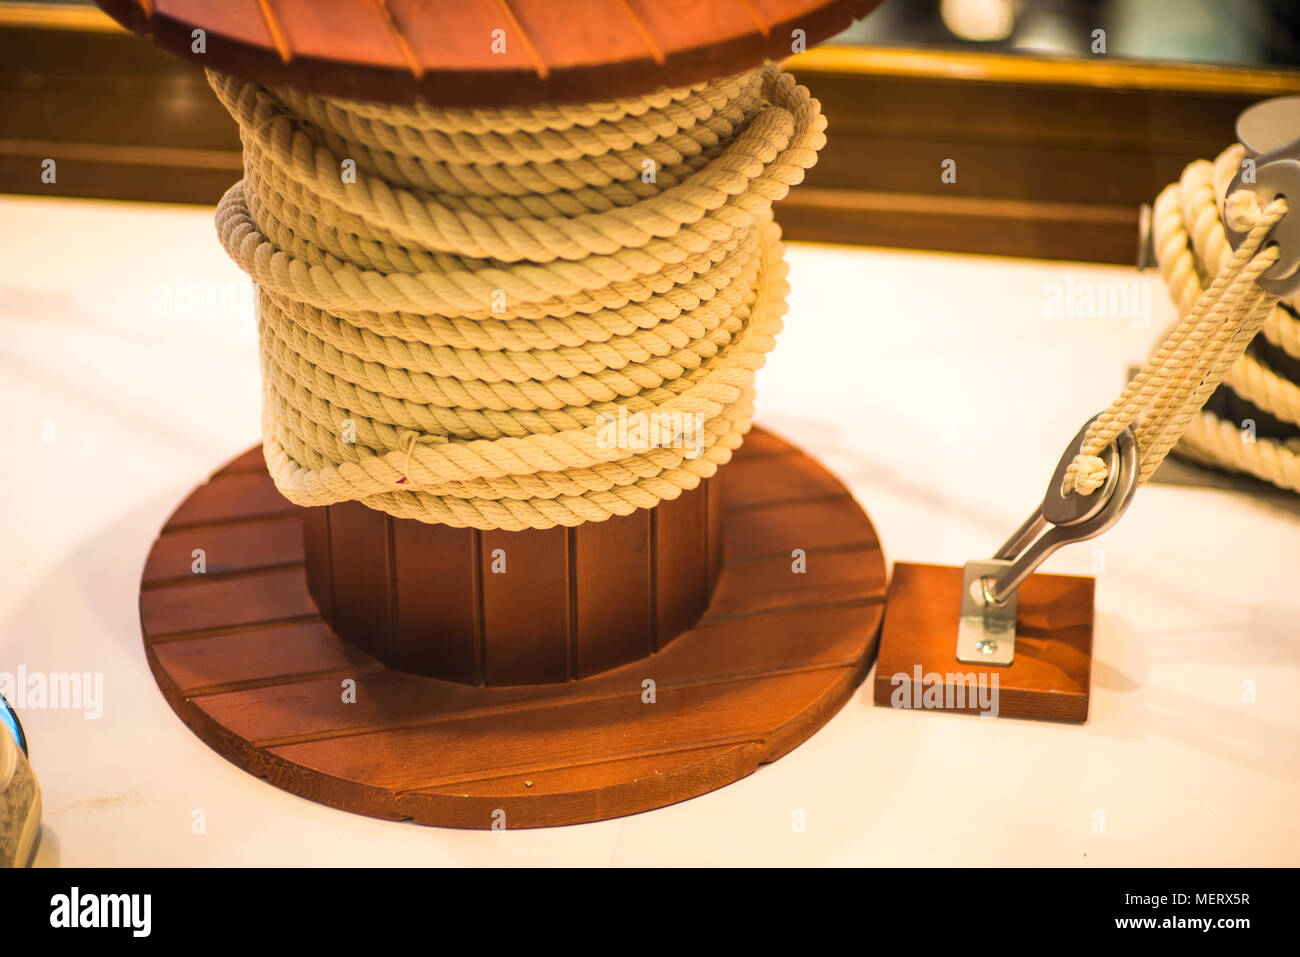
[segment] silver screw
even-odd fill
[[[976,645],[976,650],[987,656],[993,655],[997,650],[997,641],[990,639],[986,639],[979,641]]]

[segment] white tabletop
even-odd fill
[[[8,438],[0,496],[0,672],[102,674],[102,710],[21,709],[46,807],[39,865],[397,864],[401,865],[942,864],[1089,865],[1300,864],[1300,587],[1300,518],[1292,507],[1238,492],[1149,484],[1119,526],[1098,540],[1058,552],[1043,570],[1098,577],[1091,719],[1084,727],[875,708],[869,680],[829,724],[785,758],[726,788],[668,808],[603,823],[537,831],[463,832],[372,820],[298,799],[242,772],[202,744],[166,705],[144,661],[137,610],[139,575],[150,544],[170,510],[211,470],[259,439],[259,372],[247,281],[220,249],[206,208],[6,197],[0,200],[0,398]],[[1173,313],[1158,277],[1121,268],[797,244],[788,251],[793,292],[786,330],[759,381],[759,422],[813,453],[846,482],[873,518],[889,559],[954,564],[989,554],[1034,506],[1063,447],[1089,415],[1104,407]],[[1136,308],[1121,318],[1062,318],[1051,309],[1055,292],[1072,302],[1107,283],[1137,283]]]

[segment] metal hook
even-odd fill
[[[1068,467],[1081,450],[1088,430],[1098,415],[1082,427],[1061,458],[1041,503],[989,561],[969,561],[964,567],[961,621],[958,630],[957,657],[962,662],[1005,665],[1013,662],[1018,588],[1052,553],[1063,546],[1095,537],[1113,526],[1127,509],[1137,488],[1139,472],[1137,443],[1131,428],[1126,428],[1100,455],[1108,470],[1104,484],[1090,495],[1062,492]]]

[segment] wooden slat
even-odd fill
[[[735,3],[700,3],[693,0],[629,0],[629,4],[664,46],[674,48],[691,43],[692,37],[709,36],[719,43],[743,37],[756,31],[755,21],[742,5]]]
[[[724,502],[725,495],[724,484],[730,469],[723,469],[714,475],[707,484],[706,498],[707,520],[707,554],[709,591],[712,596],[722,572],[724,557],[725,507]]]
[[[281,686],[287,680],[328,672],[358,674],[379,669],[379,663],[364,652],[340,640],[323,622],[309,622],[155,644],[150,651],[176,684],[181,693],[189,695],[205,689],[221,688],[244,683],[278,682]],[[338,693],[339,682],[329,681],[330,687]]]
[[[425,0],[388,0],[394,15],[407,25],[406,34],[424,70],[436,70],[444,67],[449,60],[465,64],[470,69],[510,69],[530,73],[533,69],[527,50],[518,34],[513,34],[497,0],[486,0],[459,8],[443,3],[430,3]],[[492,49],[492,33],[493,29],[507,29],[506,46],[504,53],[494,53]]]
[[[799,563],[789,554],[730,565],[713,597],[703,623],[719,619],[763,613],[785,608],[813,606],[838,602],[875,601],[884,602],[886,583],[883,568],[877,564],[878,546],[855,546],[841,551],[817,552],[804,556]]]
[[[248,472],[266,472],[265,458],[260,445],[239,455],[213,474],[212,478]]]
[[[392,567],[390,521],[386,514],[356,502],[344,502],[330,507],[330,532],[332,596],[331,622],[343,634],[366,634],[366,648],[382,653],[390,653],[393,630],[393,571]]]
[[[520,26],[533,41],[538,54],[549,68],[567,67],[584,62],[593,49],[605,48],[612,59],[626,60],[651,59],[650,52],[620,3],[603,0],[566,0],[564,12],[570,27],[562,31],[553,29],[556,11],[552,3],[524,0],[511,0],[511,8],[515,11]]]
[[[781,438],[763,430],[755,428],[746,436],[741,447],[733,453],[732,462],[744,462],[753,459],[773,455],[786,455],[795,454],[799,451]]]
[[[283,25],[292,58],[341,59],[361,65],[376,66],[400,70],[406,69],[406,60],[390,24],[375,0],[332,0],[328,5],[312,0],[274,0],[274,8]]]
[[[744,508],[728,509],[724,546],[726,561],[773,556],[790,556],[793,549],[812,550],[847,546],[876,544],[874,530],[858,505],[845,492],[841,498]]]
[[[843,486],[814,459],[792,453],[790,460],[779,470],[771,470],[770,463],[761,458],[733,462],[727,468],[727,502],[733,508],[826,498],[843,494]]]
[[[617,516],[603,522],[588,523],[573,529],[576,546],[573,553],[576,677],[586,677],[648,654],[654,649],[651,532],[651,511],[639,510],[628,516]]]
[[[333,624],[333,563],[331,558],[330,511],[326,506],[302,509],[302,540],[305,559],[305,573],[309,591],[324,621]]]
[[[165,533],[159,537],[144,569],[141,582],[148,584],[195,577],[196,550],[202,550],[206,576],[215,576],[254,569],[300,563],[304,560],[301,518],[293,514],[277,518],[258,520],[232,525],[204,525]]]
[[[715,767],[719,758],[738,747],[732,743],[699,748],[684,752],[680,750],[571,767],[562,767],[529,772],[527,776],[515,775],[483,778],[415,789],[413,795],[425,796],[444,795],[460,798],[482,798],[488,801],[475,809],[476,816],[487,817],[499,805],[503,794],[514,798],[526,798],[542,794],[552,794],[562,798],[573,794],[572,801],[587,813],[597,816],[608,815],[608,799],[600,800],[600,807],[594,806],[596,799],[590,784],[594,773],[613,781],[648,781],[680,771],[684,759],[699,765],[699,774],[717,778],[716,786],[721,786],[735,779]]]
[[[697,620],[709,601],[707,488],[698,487],[680,495],[676,500],[661,502],[654,511],[656,631],[656,648],[662,648]]]
[[[470,683],[479,682],[478,614],[475,539],[475,531],[408,521],[394,521],[393,526],[393,558],[396,594],[396,618],[392,660],[395,665],[424,673],[438,674],[449,680]]]
[[[567,680],[570,674],[569,555],[567,528],[513,532],[487,531],[481,532],[480,576],[482,591],[485,681],[489,684],[527,684]]]
[[[258,0],[151,0],[155,12],[183,22],[221,24],[208,29],[237,41],[257,46],[272,47],[274,42],[259,8]]]
[[[168,527],[173,528],[184,525],[207,524],[279,516],[298,515],[298,509],[282,496],[265,470],[255,472],[229,474],[213,478],[208,484],[206,495],[187,499],[168,520]]]
[[[225,629],[239,626],[315,616],[317,609],[306,588],[305,577],[301,568],[289,568],[250,575],[160,586],[143,591],[140,600],[142,624],[147,637],[162,638],[178,633]]]

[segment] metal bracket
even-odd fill
[[[958,630],[957,659],[965,663],[1011,665],[1014,655],[1018,588],[1053,552],[1064,545],[1093,538],[1113,526],[1127,509],[1137,488],[1139,455],[1132,428],[1126,428],[1099,455],[1108,470],[1103,486],[1088,496],[1063,492],[1065,473],[1084,444],[1092,419],[1079,431],[1061,458],[1041,503],[989,561],[969,561],[964,567],[961,617]]]
[[[968,561],[964,567],[961,617],[959,625],[956,657],[960,662],[993,665],[1010,665],[1014,657],[1016,624],[1018,608],[1017,592],[1013,591],[1005,601],[999,604],[993,601],[987,587],[989,581],[994,580],[1012,566],[1013,562],[1000,560]]]

